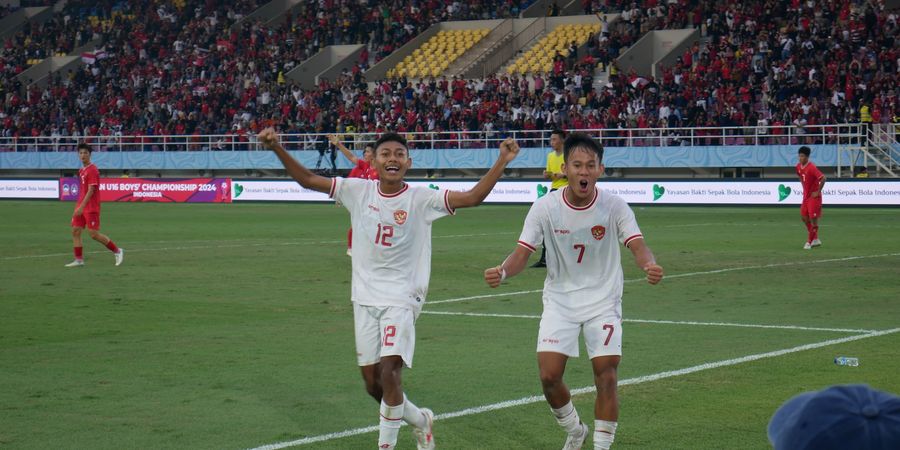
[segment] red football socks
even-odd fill
[[[74,255],[76,260],[82,260],[83,258],[83,247],[74,247]]]
[[[119,250],[115,243],[111,240],[110,239],[106,245],[107,248],[114,253],[117,253]]]

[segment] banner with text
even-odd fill
[[[203,203],[231,203],[231,180],[226,178],[159,179],[127,178],[100,178],[99,194],[102,202],[180,202]],[[76,201],[79,194],[79,179],[73,178],[60,178],[58,187],[60,200],[67,201]]]
[[[619,196],[629,203],[640,204],[773,205],[785,204],[798,205],[802,202],[802,190],[799,181],[604,181],[596,183],[600,189]],[[835,205],[900,206],[900,181],[828,181],[823,191],[824,205]],[[304,188],[292,181],[232,180],[233,201],[330,201],[327,195]],[[485,203],[531,203],[549,192],[549,183],[520,181],[500,181],[486,199]],[[462,191],[470,189],[475,185],[475,181],[433,181],[409,181],[411,186]]]
[[[43,180],[37,179],[33,180],[25,179],[8,179],[4,180],[0,180],[0,198],[43,199],[48,199],[59,198],[59,183],[56,179],[50,180],[45,179]]]

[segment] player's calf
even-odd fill
[[[362,375],[364,380],[365,388],[368,394],[379,403],[382,401],[383,391],[380,380],[380,364],[374,364],[376,365],[362,366],[361,369]]]

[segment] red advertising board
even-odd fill
[[[128,178],[100,178],[100,201],[105,202],[191,202],[214,203],[231,203],[231,179],[223,178],[160,179]],[[78,197],[79,183],[77,178],[61,178],[60,183],[60,200],[67,201],[75,201]]]

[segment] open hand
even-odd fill
[[[662,267],[654,263],[648,263],[643,269],[646,274],[646,278],[649,284],[654,285],[658,284],[662,279],[664,275],[664,272]]]
[[[495,288],[499,286],[502,280],[502,270],[499,266],[485,269],[484,276],[485,280],[491,288]]]
[[[278,136],[276,132],[273,127],[268,127],[261,131],[258,135],[258,140],[265,146],[271,149],[274,149],[274,146],[278,144]]]
[[[333,145],[337,146],[340,141],[339,137],[336,135],[332,134],[328,134],[327,137],[328,141]]]
[[[502,159],[506,162],[510,162],[515,159],[521,149],[515,140],[511,138],[507,138],[500,144],[500,155]]]

